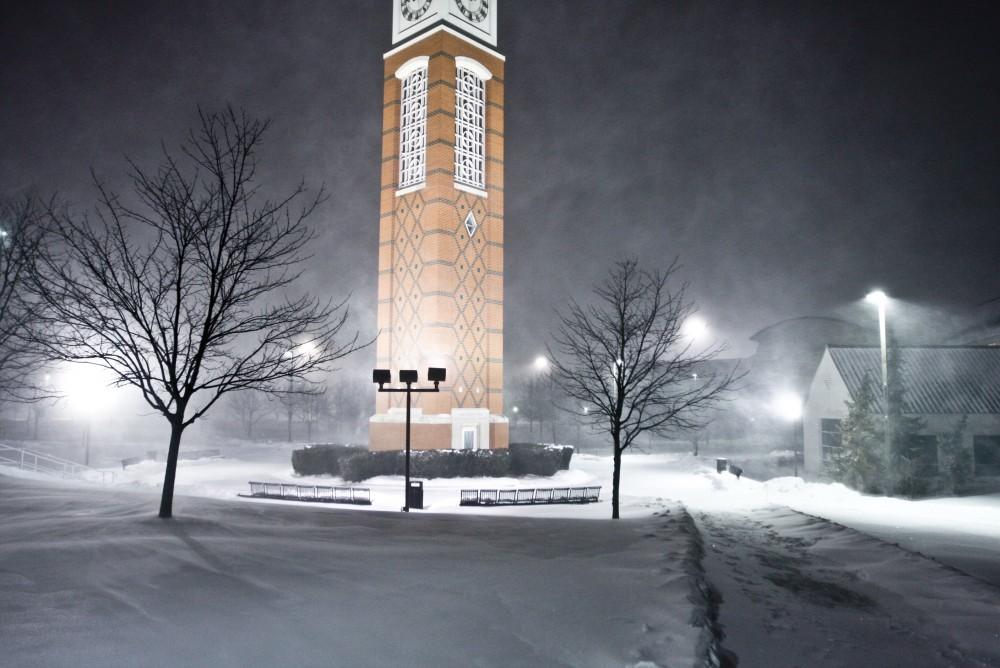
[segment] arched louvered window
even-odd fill
[[[421,56],[410,60],[396,71],[396,77],[401,80],[400,113],[399,178],[398,189],[417,187],[425,182],[426,175],[427,97],[427,56]]]
[[[476,61],[465,57],[456,57],[455,164],[454,178],[456,183],[480,190],[485,190],[486,82],[492,75],[486,68]]]

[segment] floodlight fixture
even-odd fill
[[[403,512],[409,512],[411,503],[410,467],[411,449],[411,395],[415,393],[440,392],[439,383],[446,380],[446,369],[442,367],[428,367],[428,380],[434,383],[434,388],[425,388],[413,387],[418,381],[418,370],[399,370],[399,381],[406,387],[384,387],[385,384],[391,384],[391,371],[386,369],[373,369],[373,382],[379,385],[378,391],[386,393],[406,393],[405,449],[404,470],[404,501]],[[422,501],[418,501],[416,507],[423,508]]]
[[[374,369],[372,374],[373,378],[373,383],[377,383],[381,389],[384,384],[391,383],[391,371],[387,369]]]

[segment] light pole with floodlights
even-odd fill
[[[888,376],[887,334],[886,321],[886,307],[889,299],[883,290],[874,290],[867,295],[865,300],[877,306],[881,355],[882,390],[884,427],[884,450],[883,457],[887,479],[892,479],[891,456],[891,442],[892,438],[889,403]]]
[[[405,462],[404,503],[403,512],[409,512],[410,498],[411,405],[411,393],[440,392],[439,383],[446,380],[446,368],[429,367],[428,372],[428,380],[434,383],[434,388],[413,388],[412,384],[418,382],[418,372],[414,370],[399,370],[399,381],[406,384],[406,388],[385,388],[384,385],[391,382],[391,371],[387,369],[373,369],[373,382],[378,384],[378,392],[395,393],[406,392],[405,454]]]

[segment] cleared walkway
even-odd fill
[[[801,667],[975,666],[1000,666],[1000,591],[938,563],[839,525],[778,506],[741,513],[701,511],[692,512],[705,543],[704,567],[709,580],[721,596],[718,619],[726,635],[722,645],[737,655],[741,666]]]

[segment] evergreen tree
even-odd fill
[[[841,424],[842,446],[834,455],[827,466],[827,473],[834,479],[856,489],[869,493],[877,493],[884,490],[885,467],[882,452],[884,442],[883,419],[876,412],[876,398],[874,384],[870,377],[865,376],[856,399],[847,401],[848,414]]]
[[[904,364],[901,352],[898,348],[889,348],[887,364],[888,388],[888,423],[890,430],[890,467],[886,487],[896,493],[912,496],[919,496],[925,494],[929,487],[927,479],[919,477],[921,458],[932,457],[936,460],[936,451],[927,454],[926,446],[917,439],[918,434],[925,429],[927,423],[921,418],[906,414],[906,389],[903,372]]]
[[[950,434],[939,437],[938,444],[941,457],[941,469],[946,493],[954,493],[959,490],[972,478],[972,453],[963,443],[967,422],[967,416],[963,414]]]

